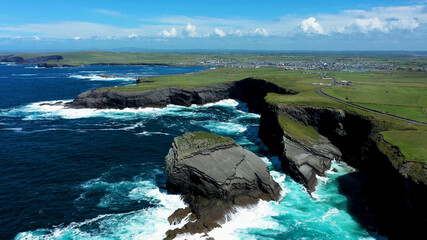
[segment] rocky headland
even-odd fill
[[[260,200],[273,201],[279,200],[281,188],[269,174],[268,166],[257,156],[253,153],[244,149],[230,138],[206,132],[191,132],[175,138],[170,149],[165,161],[168,178],[167,187],[169,191],[183,194],[184,199],[190,206],[186,209],[179,209],[168,219],[171,224],[179,224],[185,217],[191,220],[181,228],[167,232],[167,239],[173,239],[177,234],[186,233],[207,233],[224,221],[225,214],[233,210],[233,206],[243,206],[256,203]]]
[[[17,64],[39,64],[39,66],[43,67],[43,64],[45,64],[45,62],[52,61],[57,61],[65,59],[62,56],[58,55],[54,55],[40,56],[32,58],[24,59],[23,57],[11,55],[2,55],[4,56],[0,56],[0,62],[13,62]],[[49,63],[48,65],[47,63],[45,67],[48,67]]]
[[[247,78],[239,81],[187,89],[169,88],[138,92],[117,91],[101,89],[86,92],[81,94],[66,106],[76,108],[91,108],[164,107],[169,104],[188,106],[192,104],[203,104],[231,98],[246,102],[249,110],[261,114],[259,137],[269,149],[271,154],[279,156],[284,171],[297,181],[304,185],[309,193],[315,191],[317,184],[317,176],[325,176],[325,171],[330,168],[332,160],[344,161],[357,169],[364,177],[362,186],[357,190],[363,198],[369,210],[375,217],[373,221],[368,223],[361,222],[364,227],[377,229],[380,234],[388,236],[392,239],[401,239],[405,237],[426,235],[427,225],[427,169],[423,163],[407,162],[399,148],[385,141],[380,132],[384,130],[383,124],[372,117],[361,115],[353,111],[323,107],[271,104],[265,101],[265,96],[271,92],[283,94],[296,94],[295,91],[281,88],[274,84],[260,79]],[[201,197],[187,199],[188,203],[196,202],[208,193],[215,197],[228,195],[201,189],[196,190],[184,187],[181,191],[188,194],[195,190]],[[208,208],[216,203],[198,205]],[[351,200],[350,194],[348,209],[352,209]],[[345,188],[353,188],[347,184]],[[181,210],[181,214],[189,212]]]
[[[32,58],[25,58],[20,56],[10,55],[0,55],[0,62],[3,62],[19,64],[37,64],[41,68],[53,68],[72,67],[90,65],[106,65],[110,66],[121,65],[127,65],[150,66],[170,66],[169,64],[155,63],[113,63],[115,62],[107,63],[97,63],[85,64],[73,65],[58,63],[47,63],[50,62],[57,62],[65,59],[60,55],[51,55],[39,56]]]
[[[201,87],[189,88],[185,89],[179,88],[166,88],[143,91],[120,91],[101,89],[94,90],[85,92],[77,96],[68,106],[74,108],[96,108],[101,109],[114,108],[118,109],[129,108],[152,107],[164,107],[170,104],[189,106],[193,104],[199,105],[218,101],[231,98],[240,100],[247,103],[249,108],[253,111],[261,111],[265,106],[264,97],[271,92],[282,94],[297,94],[294,91],[281,88],[276,85],[261,79],[248,78],[243,80],[227,83],[217,84]]]

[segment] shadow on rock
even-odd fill
[[[347,210],[354,220],[359,223],[362,227],[368,231],[371,236],[378,237],[374,232],[375,230],[373,226],[374,224],[374,216],[369,210],[367,206],[365,198],[362,192],[362,186],[365,179],[364,175],[359,172],[352,172],[337,178],[338,186],[339,193],[343,195],[347,198]]]

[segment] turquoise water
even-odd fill
[[[261,202],[257,205],[247,208],[237,208],[235,213],[229,214],[228,221],[219,228],[212,231],[209,235],[217,239],[373,239],[347,212],[347,198],[339,193],[337,178],[355,170],[343,163],[334,162],[333,167],[339,172],[328,171],[327,178],[319,178],[320,185],[311,198],[304,188],[281,172],[279,163],[276,157],[267,158],[260,153],[264,149],[256,135],[259,115],[246,112],[244,108],[235,108],[240,104],[233,100],[225,100],[215,104],[209,104],[201,107],[195,106],[189,108],[171,105],[162,109],[149,108],[139,109],[111,110],[76,110],[66,109],[60,106],[43,106],[38,108],[33,104],[20,109],[10,110],[14,114],[25,112],[26,119],[50,118],[54,117],[67,118],[92,118],[102,117],[110,120],[154,118],[164,116],[180,118],[184,117],[193,125],[202,126],[208,130],[220,134],[231,136],[246,148],[259,154],[262,158],[271,168],[271,173],[275,179],[283,188],[283,198],[278,202]],[[178,208],[186,206],[184,202],[176,195],[169,194],[159,189],[154,180],[135,177],[132,181],[106,182],[100,177],[81,184],[81,188],[88,192],[100,190],[106,193],[98,202],[97,207],[108,208],[121,201],[147,201],[154,206],[139,210],[117,214],[105,214],[87,220],[49,229],[42,229],[18,234],[17,239],[162,239],[166,231],[171,228],[165,219]],[[227,110],[234,119],[214,119],[211,110],[219,111]],[[177,239],[201,239],[200,235],[183,235]],[[151,133],[143,131],[138,134],[168,134],[167,131]],[[163,169],[154,169],[153,174],[163,175]],[[210,120],[200,119],[207,116]],[[128,126],[128,130],[136,126]]]
[[[282,172],[277,157],[268,156],[268,151],[257,136],[260,116],[247,111],[245,104],[230,99],[202,106],[185,107],[170,105],[165,108],[149,108],[114,110],[70,109],[63,106],[77,93],[102,86],[130,85],[128,77],[105,79],[96,74],[107,73],[130,75],[138,75],[145,71],[150,75],[201,70],[180,68],[175,70],[167,68],[116,67],[111,69],[105,66],[67,69],[28,69],[16,66],[0,66],[0,88],[3,93],[0,97],[0,189],[1,193],[0,204],[0,231],[4,238],[29,239],[163,239],[165,231],[180,226],[170,226],[166,218],[176,210],[185,206],[179,195],[171,195],[164,190],[167,177],[164,170],[164,159],[174,138],[188,131],[202,130],[230,136],[245,148],[258,154],[270,167],[272,176],[283,187],[282,198],[279,202],[264,202],[245,208],[237,208],[227,216],[227,221],[208,235],[218,240],[249,239],[375,239],[380,237],[364,229],[348,211],[348,198],[340,193],[339,179],[355,170],[343,163],[334,162],[333,166],[338,172],[328,171],[327,178],[319,178],[319,187],[311,197],[304,188]],[[181,235],[176,239],[201,239],[202,235]],[[56,106],[45,105],[60,101]]]

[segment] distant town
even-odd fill
[[[365,62],[346,62],[334,60],[328,61],[302,62],[304,61],[262,61],[240,62],[232,59],[216,58],[202,58],[197,60],[197,65],[204,66],[230,67],[235,68],[244,68],[249,67],[260,68],[271,67],[282,68],[286,70],[317,70],[330,71],[353,72],[382,71],[399,70],[422,71],[427,71],[427,67],[418,67],[414,68],[408,67],[402,67],[395,64],[380,64]],[[184,65],[189,64],[184,62],[182,64]]]

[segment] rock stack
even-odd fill
[[[233,209],[233,206],[243,206],[257,203],[260,199],[268,201],[280,199],[281,187],[270,177],[268,166],[255,154],[243,148],[230,138],[206,132],[191,132],[175,138],[173,143],[165,160],[168,177],[167,187],[169,191],[183,194],[185,201],[189,204],[189,208],[177,210],[168,220],[173,224],[188,216],[191,220],[182,228],[167,232],[167,238],[172,239],[179,233],[206,233],[214,228],[219,227],[219,223],[224,220],[224,216]]]

